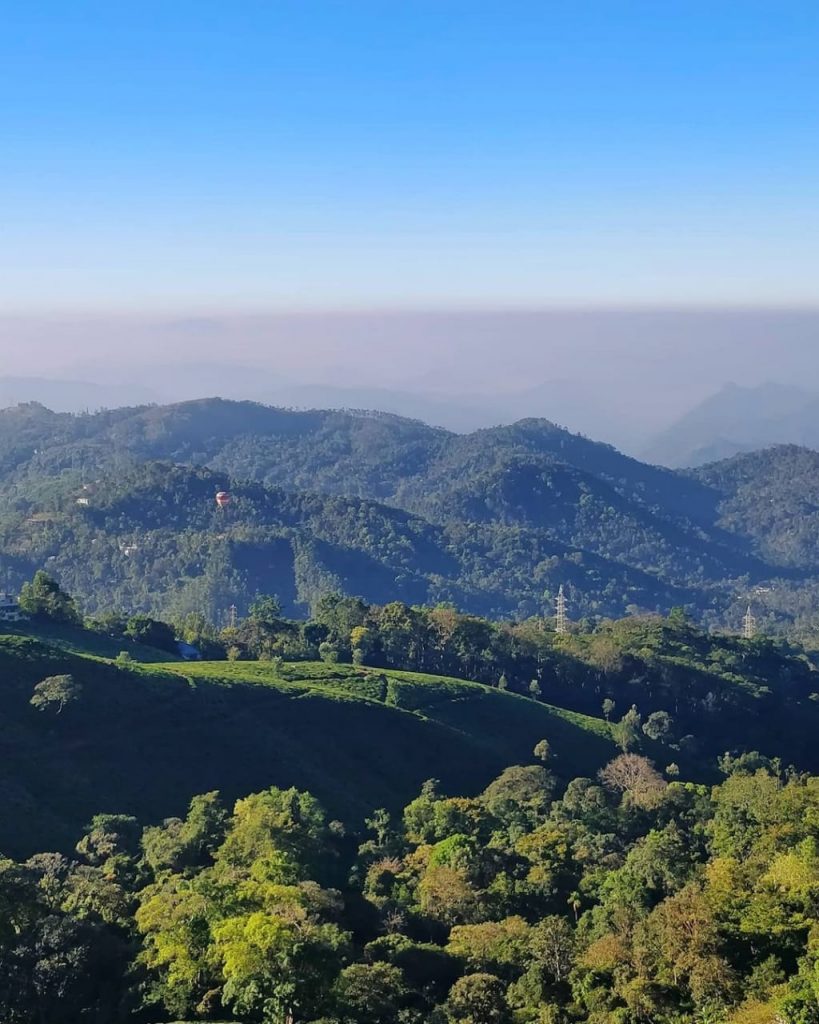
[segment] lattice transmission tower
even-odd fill
[[[556,600],[556,608],[555,631],[558,635],[563,635],[568,633],[567,604],[563,586],[561,583]]]

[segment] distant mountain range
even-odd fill
[[[413,390],[383,387],[301,383],[265,368],[228,364],[200,362],[155,364],[114,372],[98,364],[81,367],[86,376],[80,379],[28,377],[0,377],[0,408],[34,401],[58,412],[78,412],[153,404],[167,404],[219,396],[225,399],[254,401],[283,408],[345,410],[379,410],[464,433],[482,428],[513,423],[525,417],[545,418],[590,437],[604,437],[626,450],[634,450],[646,440],[647,428],[634,404],[618,394],[616,388],[607,393],[585,381],[564,379],[543,382],[515,392],[450,394],[437,388],[433,379]]]
[[[548,381],[514,393],[476,394],[448,394],[437,390],[432,380],[417,390],[298,382],[265,368],[206,362],[156,364],[114,374],[98,365],[87,366],[87,380],[32,377],[0,377],[0,408],[33,401],[59,412],[78,412],[153,404],[169,404],[218,396],[233,400],[249,400],[282,408],[340,410],[379,410],[462,433],[516,422],[524,418],[543,418],[588,437],[601,437],[647,462],[674,468],[692,467],[775,444],[794,444],[819,448],[819,393],[773,382],[750,388],[728,383],[658,432],[650,425],[659,415],[657,409],[639,410],[613,387],[608,395],[593,384],[574,379]]]
[[[729,384],[699,404],[657,436],[641,451],[641,457],[647,461],[671,467],[686,467],[702,465],[743,452],[778,444],[795,444],[813,448],[819,447],[819,395],[796,387],[769,383],[754,387],[745,387]]]
[[[57,412],[72,412],[93,411],[98,409],[147,404],[158,400],[157,392],[137,384],[98,383],[80,380],[66,380],[53,378],[0,376],[0,408],[8,408],[22,403],[37,402]]]
[[[550,615],[558,586],[566,587],[573,616],[614,616],[630,611],[666,611],[679,604],[712,625],[736,625],[750,598],[761,619],[811,628],[819,587],[819,453],[790,445],[747,454],[686,474],[646,464],[538,418],[462,435],[394,415],[326,411],[294,412],[252,403],[215,399],[73,416],[29,404],[0,412],[0,572],[12,587],[43,565],[55,572],[90,608],[113,607],[179,614],[196,611],[213,618],[231,604],[245,609],[256,593],[276,593],[290,612],[306,609],[330,589],[381,602],[452,603],[466,610],[496,617]],[[213,498],[223,488],[235,496],[224,515]]]

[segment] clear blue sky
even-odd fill
[[[228,308],[609,303],[807,303],[815,300],[819,248],[819,4],[784,0],[490,2],[438,0],[168,0],[42,1],[3,3],[0,42],[0,308]]]

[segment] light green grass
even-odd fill
[[[332,815],[355,827],[378,806],[400,811],[428,777],[440,778],[445,793],[473,795],[510,764],[531,763],[534,744],[546,737],[555,753],[553,769],[565,778],[594,774],[616,751],[604,722],[473,683],[435,676],[311,663],[287,663],[279,675],[271,662],[146,662],[123,668],[104,658],[93,633],[83,654],[76,638],[65,646],[46,633],[41,636],[0,636],[0,787],[5,811],[0,818],[0,853],[23,855],[49,848],[69,850],[94,812],[130,812],[146,823],[182,813],[193,794],[219,789],[227,801],[270,786],[294,786],[314,792]],[[81,698],[58,714],[38,712],[29,704],[34,685],[45,676],[69,671],[82,685]]]
[[[201,662],[156,666],[168,672],[177,672],[192,680],[261,685],[294,695],[313,693],[330,699],[374,702],[404,712],[480,740],[482,747],[508,759],[507,764],[531,760],[531,750],[540,738],[549,738],[556,760],[554,767],[563,774],[581,774],[597,756],[614,750],[610,727],[605,721],[472,682],[437,675],[314,662],[291,662],[277,669],[269,662]]]

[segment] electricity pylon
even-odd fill
[[[561,583],[556,600],[556,609],[555,632],[559,635],[563,635],[568,633],[567,605],[563,586]]]

